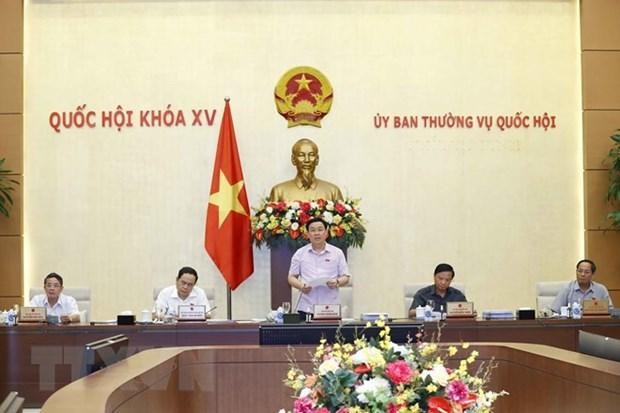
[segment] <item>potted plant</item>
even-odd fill
[[[613,146],[610,150],[608,156],[610,160],[609,179],[609,183],[607,199],[613,205],[615,209],[608,214],[608,219],[612,220],[612,227],[620,229],[620,128],[610,137],[614,141]]]
[[[19,182],[11,178],[12,171],[4,168],[5,158],[0,159],[0,213],[8,218],[10,209],[13,204],[11,193],[15,190],[15,186],[20,184]]]

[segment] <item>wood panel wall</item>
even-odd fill
[[[620,305],[620,230],[610,230],[610,222],[605,218],[608,212],[619,205],[612,206],[606,200],[608,184],[608,172],[609,164],[607,156],[612,144],[610,137],[620,126],[620,0],[581,0],[581,37],[583,116],[584,183],[585,213],[585,242],[586,256],[595,261],[599,267],[594,279],[603,283],[609,288],[615,305]]]
[[[0,278],[2,285],[0,292],[0,310],[16,304],[23,304],[23,205],[22,201],[23,187],[23,16],[23,0],[0,0],[0,158],[6,158],[4,166],[14,172],[14,179],[21,182],[13,197],[14,202],[9,219],[0,214]]]

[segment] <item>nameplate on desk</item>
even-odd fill
[[[585,299],[583,302],[583,316],[594,315],[609,315],[609,302],[605,299]]]
[[[206,321],[206,305],[178,305],[178,321]]]
[[[341,306],[338,304],[317,304],[319,305],[314,305],[313,310],[314,311],[313,318],[315,320],[337,320],[341,319]]]
[[[447,317],[452,317],[456,318],[461,317],[474,317],[474,302],[447,302]]]
[[[19,315],[19,322],[25,323],[32,322],[34,323],[39,322],[47,322],[46,313],[46,307],[21,307]]]

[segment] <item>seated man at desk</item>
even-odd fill
[[[48,316],[57,316],[63,324],[80,321],[80,315],[76,300],[72,297],[62,293],[64,288],[63,283],[63,279],[59,274],[52,272],[45,277],[43,283],[45,294],[39,294],[34,296],[28,304],[33,307],[45,307]]]
[[[576,279],[570,282],[559,292],[551,306],[552,311],[559,313],[562,306],[568,306],[575,302],[581,304],[585,300],[594,298],[607,300],[611,309],[613,306],[609,293],[606,287],[602,284],[592,281],[593,276],[596,271],[596,266],[594,262],[588,259],[583,259],[578,262],[576,266]]]
[[[350,279],[348,266],[342,250],[326,242],[329,232],[327,223],[320,218],[312,218],[306,224],[310,244],[300,248],[296,251],[291,260],[288,281],[291,286],[301,291],[301,295],[295,308],[303,317],[313,313],[313,306],[317,304],[340,304],[338,288],[347,285]]]
[[[204,290],[196,286],[198,279],[198,275],[196,270],[190,267],[182,267],[178,273],[175,284],[168,287],[163,288],[158,295],[155,304],[155,310],[157,313],[161,312],[166,315],[178,316],[178,306],[182,304],[185,305],[205,305],[205,310],[207,313],[207,317],[209,317],[209,312],[211,308]]]
[[[447,302],[454,302],[467,301],[466,297],[461,291],[450,286],[455,274],[453,267],[445,263],[441,263],[435,268],[434,275],[434,284],[419,290],[415,295],[409,311],[409,317],[415,317],[415,309],[419,306],[425,307],[428,303],[433,307],[433,311],[447,311]]]

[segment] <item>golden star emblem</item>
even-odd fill
[[[220,170],[219,185],[219,191],[210,195],[209,199],[209,203],[218,206],[219,218],[219,222],[218,227],[221,227],[226,218],[231,211],[236,212],[242,215],[249,215],[239,200],[238,196],[244,186],[244,181],[241,180],[231,185],[222,170]]]
[[[309,85],[311,81],[311,80],[306,79],[305,74],[306,73],[302,73],[302,75],[300,79],[295,80],[298,84],[298,91],[305,89],[310,90]]]

